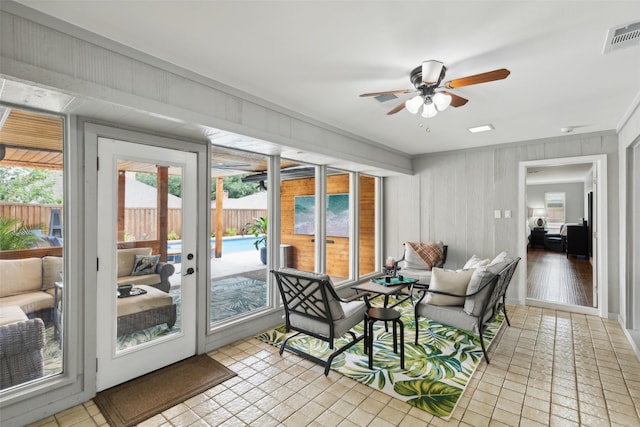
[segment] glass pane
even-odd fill
[[[545,193],[546,214],[547,218],[547,223],[554,224],[563,224],[565,221],[565,192],[558,192],[556,193]]]
[[[362,175],[360,177],[360,200],[357,204],[359,211],[359,237],[360,241],[359,250],[359,275],[362,276],[376,272],[381,266],[376,265],[375,241],[376,231],[375,233],[376,221],[375,212],[376,178]]]
[[[238,319],[270,306],[267,270],[266,234],[268,221],[267,202],[267,158],[259,155],[212,146],[211,171],[211,226],[212,230],[211,249],[210,324],[213,326],[222,322]]]
[[[300,270],[315,271],[315,218],[314,214],[315,200],[315,167],[282,159],[281,164],[280,178],[281,202],[281,245],[284,245],[280,252],[286,252],[287,256],[281,261],[282,265],[289,266]]]
[[[335,284],[348,280],[350,277],[350,264],[351,260],[350,247],[350,211],[349,207],[350,193],[350,174],[333,170],[328,170],[327,187],[326,230],[326,269]]]
[[[142,345],[165,336],[181,332],[181,276],[180,272],[182,219],[182,168],[158,166],[140,161],[118,160],[118,206],[114,207],[117,211],[117,242],[115,267],[117,280],[117,347],[119,351]]]
[[[64,286],[63,259],[64,202],[63,183],[63,118],[0,106],[0,117],[6,114],[6,120],[0,130],[0,298],[10,297],[12,302],[0,305],[0,345],[6,358],[9,375],[0,374],[0,389],[63,373],[64,308],[63,293]]]

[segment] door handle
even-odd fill
[[[186,272],[187,273],[182,276],[184,276],[191,275],[195,273],[195,269],[191,267],[189,267]]]

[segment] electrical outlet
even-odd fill
[[[504,218],[511,218],[511,210],[505,210],[504,213]]]
[[[501,217],[501,211],[499,210],[495,210],[494,213],[494,218],[496,219],[500,219]]]

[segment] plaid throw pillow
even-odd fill
[[[407,242],[411,247],[422,259],[428,267],[428,270],[430,270],[435,266],[442,260],[443,254],[441,249],[437,243],[433,242],[429,242],[425,243],[419,242]]]

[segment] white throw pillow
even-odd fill
[[[484,285],[495,277],[495,272],[485,266],[475,269],[467,288],[467,294],[472,294],[476,292]],[[473,315],[478,316],[482,308],[482,304],[490,289],[490,287],[485,287],[484,289],[475,295],[467,298],[464,303],[464,311],[469,315]]]
[[[465,295],[470,280],[474,270],[445,270],[437,267],[432,269],[432,275],[429,290],[443,291],[459,295]],[[465,302],[465,298],[431,293],[428,291],[424,301],[429,304],[447,306],[463,306]]]
[[[500,253],[487,265],[492,265],[497,264],[503,262],[507,259],[507,255],[508,256],[506,251],[504,251]]]
[[[463,267],[463,270],[482,267],[487,265],[492,261],[489,259],[483,259],[474,254],[465,264]]]

